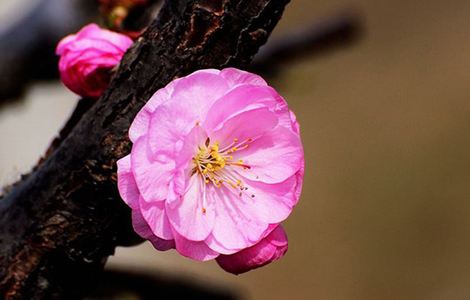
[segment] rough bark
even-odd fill
[[[158,17],[125,56],[109,89],[86,113],[54,151],[29,175],[13,186],[0,202],[0,299],[36,299],[77,298],[91,286],[95,276],[100,273],[108,256],[112,255],[117,245],[131,243],[134,238],[130,221],[129,210],[119,198],[116,185],[116,160],[126,155],[130,149],[127,131],[134,116],[154,92],[175,78],[203,68],[220,68],[228,66],[245,67],[276,25],[288,0],[168,0],[164,5]]]

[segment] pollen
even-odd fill
[[[247,139],[240,142],[238,138],[234,138],[232,143],[228,145],[222,145],[218,142],[211,143],[210,137],[209,139],[208,137],[203,145],[199,145],[197,153],[193,158],[193,168],[191,174],[195,175],[196,174],[202,178],[204,185],[211,184],[220,189],[224,184],[235,189],[244,189],[243,182],[238,178],[238,174],[233,170],[237,168],[246,169],[250,169],[250,166],[241,159],[234,160],[234,156],[233,153],[238,152],[237,156],[241,155],[240,150],[241,151],[247,148],[252,139]]]

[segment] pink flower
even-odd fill
[[[60,75],[63,82],[69,89],[83,97],[98,98],[104,91],[108,87],[111,76],[111,71],[120,61],[125,52],[133,43],[131,39],[124,35],[100,28],[95,24],[89,24],[81,29],[77,34],[70,35],[61,40],[57,46],[56,53],[60,55],[59,66]]]
[[[257,244],[251,247],[231,255],[219,255],[216,259],[219,265],[228,272],[235,274],[240,274],[265,265],[282,257],[288,251],[288,242],[286,234],[281,226],[277,226],[271,233]]]
[[[232,255],[239,252],[239,257],[251,256],[253,261],[238,267],[226,267],[227,270],[246,270],[282,256],[283,250],[272,256],[260,253],[258,257],[254,252],[264,250],[276,226],[288,217],[299,198],[303,179],[304,159],[298,124],[293,113],[289,110],[284,99],[259,76],[231,68],[222,70],[202,70],[173,81],[164,88],[157,91],[137,115],[128,132],[133,146],[130,154],[118,161],[118,186],[122,198],[132,208],[134,229],[143,237],[151,241],[156,249],[163,250],[174,248],[182,255],[201,261],[213,259],[221,255]],[[222,259],[224,267],[228,265],[227,259]]]

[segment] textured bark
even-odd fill
[[[131,147],[126,133],[135,115],[154,92],[175,78],[203,68],[220,68],[228,66],[245,67],[266,39],[279,19],[288,0],[167,0],[158,17],[125,56],[109,89],[85,114],[69,133],[34,171],[12,187],[0,201],[0,299],[47,299],[80,297],[94,281],[94,277],[100,274],[108,255],[112,255],[116,246],[136,242],[131,226],[129,210],[119,198],[116,185],[116,160],[126,155]]]

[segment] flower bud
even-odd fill
[[[100,28],[95,24],[89,24],[81,29],[77,34],[70,35],[61,40],[57,46],[56,53],[60,56],[59,65],[60,76],[62,81],[70,90],[83,97],[96,98],[100,97],[109,84],[111,77],[113,68],[119,64],[125,52],[133,43],[131,39],[124,35]]]
[[[288,243],[287,236],[282,227],[280,225],[267,236],[257,244],[251,247],[231,255],[220,255],[216,260],[221,267],[226,271],[237,275],[265,265],[273,261],[280,259],[288,250]]]

